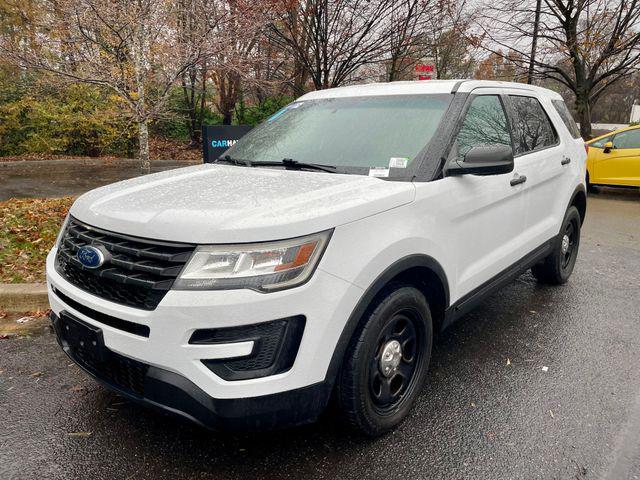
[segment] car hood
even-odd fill
[[[82,195],[73,205],[70,215],[90,225],[112,231],[147,238],[203,244],[264,241],[295,237],[328,229],[412,202],[416,190],[412,183],[387,181],[367,176],[291,170],[205,164],[140,177],[99,188]]]

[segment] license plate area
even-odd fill
[[[101,329],[76,318],[65,312],[61,312],[59,321],[60,329],[60,338],[64,348],[69,350],[72,355],[81,359],[90,364],[96,364],[104,362],[105,354],[104,341]]]

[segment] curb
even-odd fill
[[[11,312],[31,312],[50,309],[49,304],[46,284],[42,283],[35,283],[33,284],[0,284],[0,311]]]

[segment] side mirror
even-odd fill
[[[478,146],[471,148],[467,153],[462,161],[454,161],[450,163],[445,172],[447,176],[468,174],[485,175],[495,175],[509,173],[514,170],[514,158],[512,148],[508,146],[500,144],[493,144],[495,145]]]
[[[610,153],[614,146],[612,141],[607,141],[603,146],[603,153]]]

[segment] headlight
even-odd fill
[[[295,287],[307,281],[314,271],[331,235],[331,230],[316,234],[282,241],[248,244],[201,246],[197,248],[174,284],[173,289],[188,290],[240,289],[245,288],[266,292]]]

